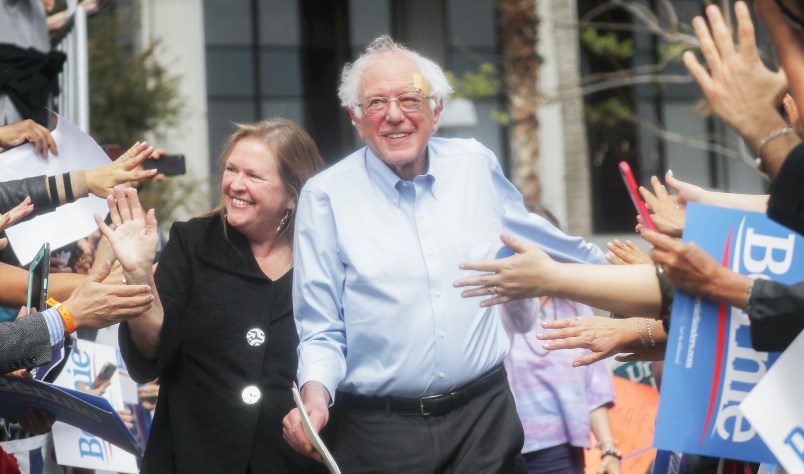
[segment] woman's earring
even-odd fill
[[[276,230],[276,233],[278,233],[285,228],[285,226],[289,223],[291,215],[291,209],[287,209],[285,214],[279,224]]]

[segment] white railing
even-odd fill
[[[73,26],[60,43],[58,49],[67,55],[60,82],[61,92],[58,98],[58,112],[88,134],[90,121],[89,112],[89,80],[87,38],[87,16],[83,7],[79,6],[75,11],[73,18]]]

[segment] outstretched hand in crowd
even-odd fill
[[[640,186],[639,191],[647,206],[652,212],[652,219],[657,229],[664,234],[676,237],[681,237],[683,231],[685,219],[685,211],[678,202],[675,196],[671,196],[656,176],[651,176],[651,182],[653,189],[653,193],[644,187]],[[638,216],[639,223],[636,228],[637,232],[641,231],[645,226],[640,217]]]
[[[111,226],[105,224],[99,215],[95,214],[95,220],[102,233],[109,241],[121,265],[127,280],[140,282],[145,281],[152,271],[152,267],[158,241],[157,222],[154,209],[144,213],[135,188],[114,188],[114,195],[107,196],[107,202],[110,212]]]
[[[26,142],[31,143],[34,147],[36,153],[44,158],[48,158],[48,153],[57,154],[58,150],[55,141],[47,128],[30,119],[26,119],[21,121],[6,125],[0,126],[0,153],[9,149],[20,145]]]
[[[636,317],[621,319],[597,316],[588,316],[544,321],[541,325],[548,331],[536,334],[537,339],[546,341],[543,345],[544,349],[551,350],[582,348],[591,351],[573,360],[573,367],[584,366],[615,355],[617,360],[623,361],[634,360],[662,360],[664,355],[666,336],[660,322],[651,318]],[[649,323],[651,330],[647,332]]]
[[[12,226],[28,215],[33,211],[34,205],[33,205],[30,197],[26,197],[21,203],[6,213],[0,215],[0,231],[1,231]],[[5,237],[0,240],[0,250],[4,249],[8,244],[8,241]]]
[[[605,255],[606,260],[610,263],[614,265],[652,264],[653,262],[647,254],[640,249],[632,242],[628,239],[624,244],[617,239],[607,243],[608,252]]]
[[[144,160],[149,158],[155,150],[145,142],[138,142],[117,159],[108,164],[98,168],[87,171],[87,186],[90,193],[102,198],[112,195],[116,186],[128,183],[134,183],[153,178],[157,174],[157,170],[146,170],[141,167]]]
[[[542,250],[535,245],[506,233],[502,233],[501,238],[502,242],[516,253],[510,257],[494,260],[464,263],[459,266],[463,270],[475,270],[483,273],[474,276],[460,279],[453,283],[455,287],[475,287],[462,292],[462,297],[489,296],[481,302],[479,306],[484,307],[530,297],[547,296],[552,295],[551,284],[556,273],[550,269],[559,264],[552,259]]]

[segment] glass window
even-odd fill
[[[302,95],[302,81],[299,51],[296,47],[285,51],[279,50],[261,51],[260,56],[260,69],[261,93],[264,97],[298,95]]]
[[[691,182],[709,188],[712,184],[710,172],[711,168],[709,151],[691,147],[682,143],[666,141],[667,157],[667,168],[673,170],[675,176],[682,180]],[[666,127],[668,131],[688,138],[699,139],[705,138],[707,127],[706,120],[699,116],[693,114],[693,102],[674,101],[666,103],[664,107]]]
[[[250,49],[236,48],[214,49],[208,47],[206,57],[207,83],[207,92],[209,96],[249,96],[254,94],[254,80],[252,54]]]
[[[251,43],[252,39],[251,16],[251,2],[219,0],[204,0],[204,19],[206,43],[220,45],[245,45]]]
[[[303,101],[299,98],[286,98],[282,99],[267,99],[262,101],[262,119],[273,117],[282,117],[290,119],[301,125],[304,125],[304,106]]]
[[[296,0],[259,0],[258,6],[259,18],[259,36],[261,45],[275,45],[298,46],[300,42],[300,29],[299,8]]]
[[[208,118],[211,164],[211,172],[217,176],[218,171],[218,158],[223,147],[224,142],[229,135],[235,130],[235,123],[247,123],[255,121],[255,108],[252,101],[240,99],[218,99],[210,98],[208,102]]]
[[[357,55],[352,57],[357,57],[367,44],[377,37],[390,32],[391,18],[390,0],[350,0],[348,8],[349,14],[350,36],[350,44],[357,47]]]
[[[450,44],[454,46],[469,47],[494,47],[496,43],[494,2],[486,0],[447,0],[447,23],[450,36]],[[486,21],[478,21],[484,19]]]

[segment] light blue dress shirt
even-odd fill
[[[565,261],[603,263],[601,249],[576,237],[568,237],[545,220],[528,212],[517,189],[506,179],[494,154],[475,140],[432,138],[428,146],[428,173],[405,182],[366,147],[354,153],[313,178],[304,186],[299,199],[295,232],[293,305],[300,340],[298,378],[300,386],[312,379],[323,384],[334,398],[337,389],[362,395],[416,397],[445,393],[473,380],[502,362],[510,346],[496,307],[480,308],[478,298],[465,298],[451,283],[469,273],[458,268],[459,263],[495,258],[503,246],[498,236],[503,230],[536,243],[554,258]]]
[[[50,336],[51,346],[56,347],[63,345],[65,335],[64,324],[57,309],[53,308],[49,308],[49,309],[42,311],[43,317],[47,325]]]

